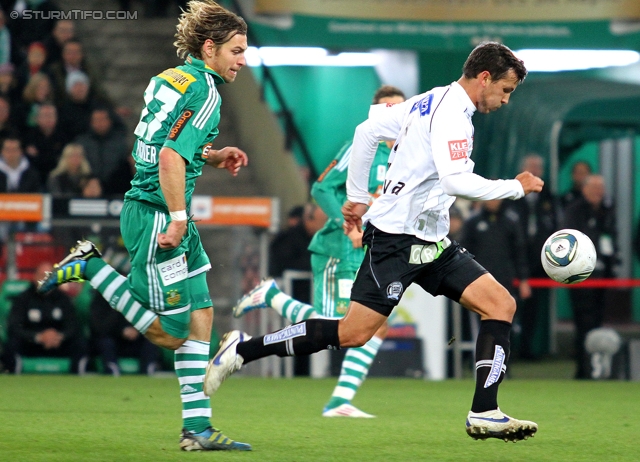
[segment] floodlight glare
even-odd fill
[[[327,49],[316,47],[249,47],[245,54],[247,65],[254,67],[264,64],[266,66],[334,66],[349,67],[360,66],[373,67],[379,62],[380,58],[373,53],[362,53],[344,52],[334,55],[330,55]]]
[[[640,53],[630,50],[583,50],[539,49],[523,49],[514,51],[517,57],[523,60],[528,70],[534,72],[552,72],[590,69],[617,66],[625,66],[636,63],[640,60]]]

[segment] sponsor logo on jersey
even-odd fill
[[[284,341],[298,337],[306,335],[306,323],[302,321],[302,323],[289,326],[277,332],[270,334],[264,336],[263,340],[263,344],[266,345],[283,342]]]
[[[176,89],[181,93],[184,94],[190,84],[196,80],[195,77],[179,69],[173,68],[163,71],[158,77],[163,79]]]
[[[497,382],[504,366],[505,357],[505,353],[503,349],[499,344],[495,346],[493,361],[492,360],[491,370],[488,376],[484,385],[484,388],[487,388]]]
[[[414,104],[410,112],[411,113],[418,109],[421,116],[428,115],[431,111],[431,106],[433,99],[433,94],[428,94],[428,95],[415,103]]]
[[[181,298],[180,294],[177,290],[173,289],[167,292],[166,302],[171,306],[174,306],[180,302]]]
[[[438,256],[438,248],[436,244],[430,244],[426,245],[412,245],[411,248],[409,262],[411,264],[424,264],[433,262]]]
[[[175,140],[180,134],[186,125],[188,121],[193,115],[193,111],[189,110],[185,110],[176,121],[172,127],[168,136],[168,140]]]
[[[343,315],[346,314],[348,306],[347,302],[343,301],[339,301],[336,306],[336,310],[337,314]]]
[[[390,283],[387,287],[387,298],[393,300],[399,300],[402,294],[403,288],[403,286],[401,282],[398,281]]]
[[[453,141],[449,141],[448,144],[450,153],[450,157],[452,161],[463,159],[467,159],[468,148],[469,148],[467,140],[455,140]]]
[[[338,162],[335,158],[326,168],[320,176],[318,177],[317,182],[321,182],[329,172],[337,163]]]
[[[353,284],[353,279],[338,279],[338,297],[342,299],[350,299],[351,296],[351,292]]]
[[[165,286],[168,286],[183,280],[187,279],[188,271],[187,263],[185,254],[183,253],[182,255],[158,264],[157,267],[160,275]]]

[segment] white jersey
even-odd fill
[[[397,140],[391,154],[382,192],[362,219],[387,233],[413,235],[426,241],[435,242],[442,240],[449,233],[449,209],[457,196],[475,200],[504,199],[518,199],[524,196],[523,188],[518,180],[487,180],[473,173],[474,162],[470,158],[473,146],[473,127],[471,118],[476,109],[468,95],[459,83],[453,82],[450,86],[436,88],[396,105],[371,105],[368,120],[359,125],[355,133],[347,183],[348,198],[351,202],[368,203],[368,178],[370,166],[379,140]]]

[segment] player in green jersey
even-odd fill
[[[348,235],[344,235],[341,208],[346,199],[346,182],[352,142],[348,142],[313,185],[312,196],[329,218],[324,227],[315,234],[310,245],[314,292],[314,306],[299,302],[280,291],[273,279],[266,279],[250,292],[239,300],[234,308],[234,316],[239,317],[254,309],[270,307],[294,324],[312,317],[340,318],[345,315],[349,303],[351,289],[356,273],[364,258],[364,250],[362,246],[362,230],[353,229]],[[361,347],[348,349],[343,360],[339,379],[330,400],[322,411],[324,417],[345,417],[370,418],[375,417],[360,410],[350,403],[367,374],[386,334],[386,322],[368,343]],[[372,198],[376,198],[383,185],[392,142],[384,142],[379,145],[371,169],[369,188]],[[404,94],[397,88],[386,85],[377,90],[373,100],[374,104],[392,104],[404,101]]]
[[[169,69],[152,78],[144,93],[145,105],[135,131],[136,139],[132,154],[135,160],[136,171],[131,190],[126,193],[121,216],[121,232],[131,260],[131,271],[127,279],[101,259],[99,252],[91,242],[82,240],[48,277],[41,281],[40,291],[45,292],[64,282],[86,280],[103,295],[113,308],[122,313],[136,328],[155,344],[175,351],[175,369],[179,380],[182,403],[183,428],[179,447],[184,450],[251,450],[251,445],[232,441],[210,425],[211,409],[209,399],[203,394],[203,382],[211,345],[213,310],[205,275],[211,266],[194,223],[188,219],[195,182],[205,165],[227,169],[234,177],[247,162],[247,155],[236,147],[213,150],[210,143],[217,137],[221,102],[217,85],[233,82],[239,70],[246,64],[244,54],[247,48],[247,27],[244,20],[210,0],[192,0],[179,19],[175,43],[178,56],[186,60],[184,65]]]

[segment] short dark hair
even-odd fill
[[[476,78],[482,71],[488,71],[491,75],[492,80],[499,80],[505,77],[508,71],[512,69],[516,75],[519,83],[523,82],[527,74],[527,70],[522,60],[518,59],[508,47],[502,44],[495,42],[483,42],[474,49],[469,56],[463,66],[463,74],[465,78],[471,79]]]
[[[593,172],[592,171],[591,165],[586,161],[582,160],[578,160],[572,165],[571,171],[572,173],[575,171],[578,166],[583,165],[587,167],[589,173]]]
[[[382,85],[375,93],[373,99],[373,104],[378,104],[382,98],[390,97],[395,96],[401,96],[404,100],[406,98],[403,92],[398,88],[394,86],[390,85]]]
[[[69,39],[63,43],[62,48],[65,48],[67,45],[72,44],[76,44],[83,48],[83,45],[81,41],[77,38],[71,38]]]
[[[22,140],[17,134],[13,133],[10,133],[0,140],[0,150],[3,149],[6,141],[16,141],[19,143],[21,150],[22,148]]]

